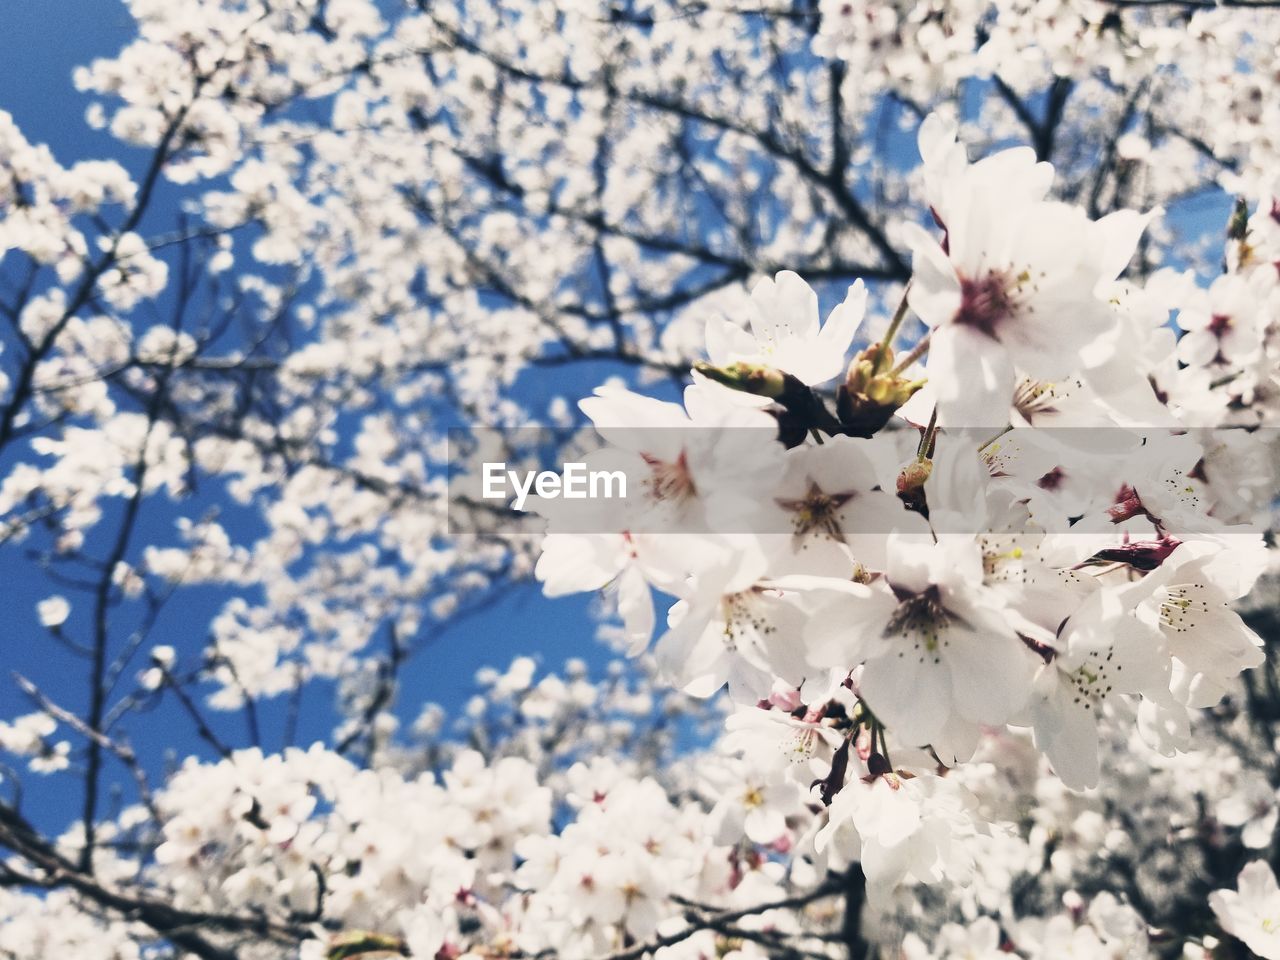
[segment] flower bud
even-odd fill
[[[839,394],[837,408],[841,421],[853,436],[871,436],[887,423],[892,414],[925,384],[923,380],[912,381],[893,373],[894,354],[892,350],[879,344],[874,344],[860,352],[851,362]]]
[[[897,492],[902,495],[922,488],[931,474],[932,466],[932,461],[928,459],[916,459],[904,466],[900,472],[896,482]]]
[[[786,389],[786,376],[782,371],[763,365],[739,361],[720,368],[703,360],[692,365],[694,370],[709,379],[736,390],[773,399],[781,398]]]
[[[897,495],[908,508],[927,516],[927,505],[924,487],[932,471],[932,461],[926,458],[917,458],[902,468],[896,481]]]
[[[852,394],[865,393],[868,385],[877,375],[892,368],[894,356],[891,348],[878,344],[873,344],[856,355],[849,365],[846,376],[846,385]]]

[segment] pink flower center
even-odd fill
[[[649,481],[649,493],[654,500],[682,502],[692,499],[698,494],[688,465],[686,452],[682,450],[675,462],[667,462],[649,454],[640,455],[652,471]]]
[[[1054,491],[1060,488],[1065,478],[1065,474],[1060,467],[1056,466],[1046,473],[1037,481],[1037,485],[1042,489],[1050,491]]]
[[[1013,312],[1008,282],[1001,273],[992,272],[979,279],[960,277],[961,305],[955,317],[955,323],[974,327],[993,339],[998,339],[996,332],[997,326]]]

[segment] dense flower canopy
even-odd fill
[[[9,571],[40,590],[9,643],[41,651],[5,679],[0,704],[0,957],[243,960],[355,958],[907,958],[1280,958],[1275,571],[1271,531],[1280,374],[1280,14],[1266,3],[1183,0],[417,0],[127,0],[137,33],[120,52],[76,71],[88,123],[119,145],[112,159],[56,157],[0,110],[0,542]],[[528,653],[453,685],[476,690],[455,716],[406,692],[456,625],[531,582],[549,597],[596,596],[578,647]],[[466,491],[459,452],[522,467],[582,457],[636,480],[626,504],[486,503]],[[51,823],[41,791],[74,797],[75,816]]]

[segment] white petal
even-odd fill
[[[1127,266],[1135,251],[1142,234],[1152,220],[1164,213],[1159,207],[1145,214],[1130,210],[1118,210],[1091,224],[1091,248],[1092,262],[1100,279],[1111,280],[1119,276]]]
[[[650,587],[636,566],[630,564],[618,578],[618,610],[623,620],[626,637],[628,642],[627,655],[635,657],[647,647],[652,637],[655,623],[655,614]]]
[[[1066,690],[1051,694],[1052,699],[1040,703],[1035,712],[1034,738],[1037,748],[1046,755],[1060,779],[1070,788],[1080,790],[1094,787],[1098,784],[1100,772],[1097,723],[1093,710],[1070,702],[1070,694]],[[1047,669],[1058,671],[1051,664]]]
[[[984,428],[998,429],[1008,424],[1015,381],[1014,369],[1003,346],[979,331],[955,324],[948,324],[935,331],[931,341],[927,370],[938,396],[939,425],[947,427]]]
[[[883,721],[897,739],[905,744],[918,746],[927,744],[942,731],[951,713],[951,683],[948,667],[926,651],[916,651],[910,643],[897,638],[885,653],[867,664],[860,681],[861,693],[875,715]]]
[[[913,279],[907,296],[910,306],[927,326],[936,327],[952,321],[961,306],[960,285],[953,264],[936,239],[916,224],[906,224],[903,229],[904,239],[912,250]]]

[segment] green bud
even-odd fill
[[[709,379],[736,390],[773,399],[781,398],[786,389],[786,376],[783,372],[768,366],[739,361],[720,368],[705,361],[697,361],[693,366],[694,370]]]
[[[912,381],[893,373],[894,355],[892,349],[876,344],[865,349],[855,356],[848,369],[844,383],[840,389],[837,408],[841,421],[852,436],[871,436],[886,424],[893,413],[924,385],[924,380]]]
[[[874,404],[883,405],[895,393],[894,384],[885,378],[875,377],[867,384],[866,395]]]

